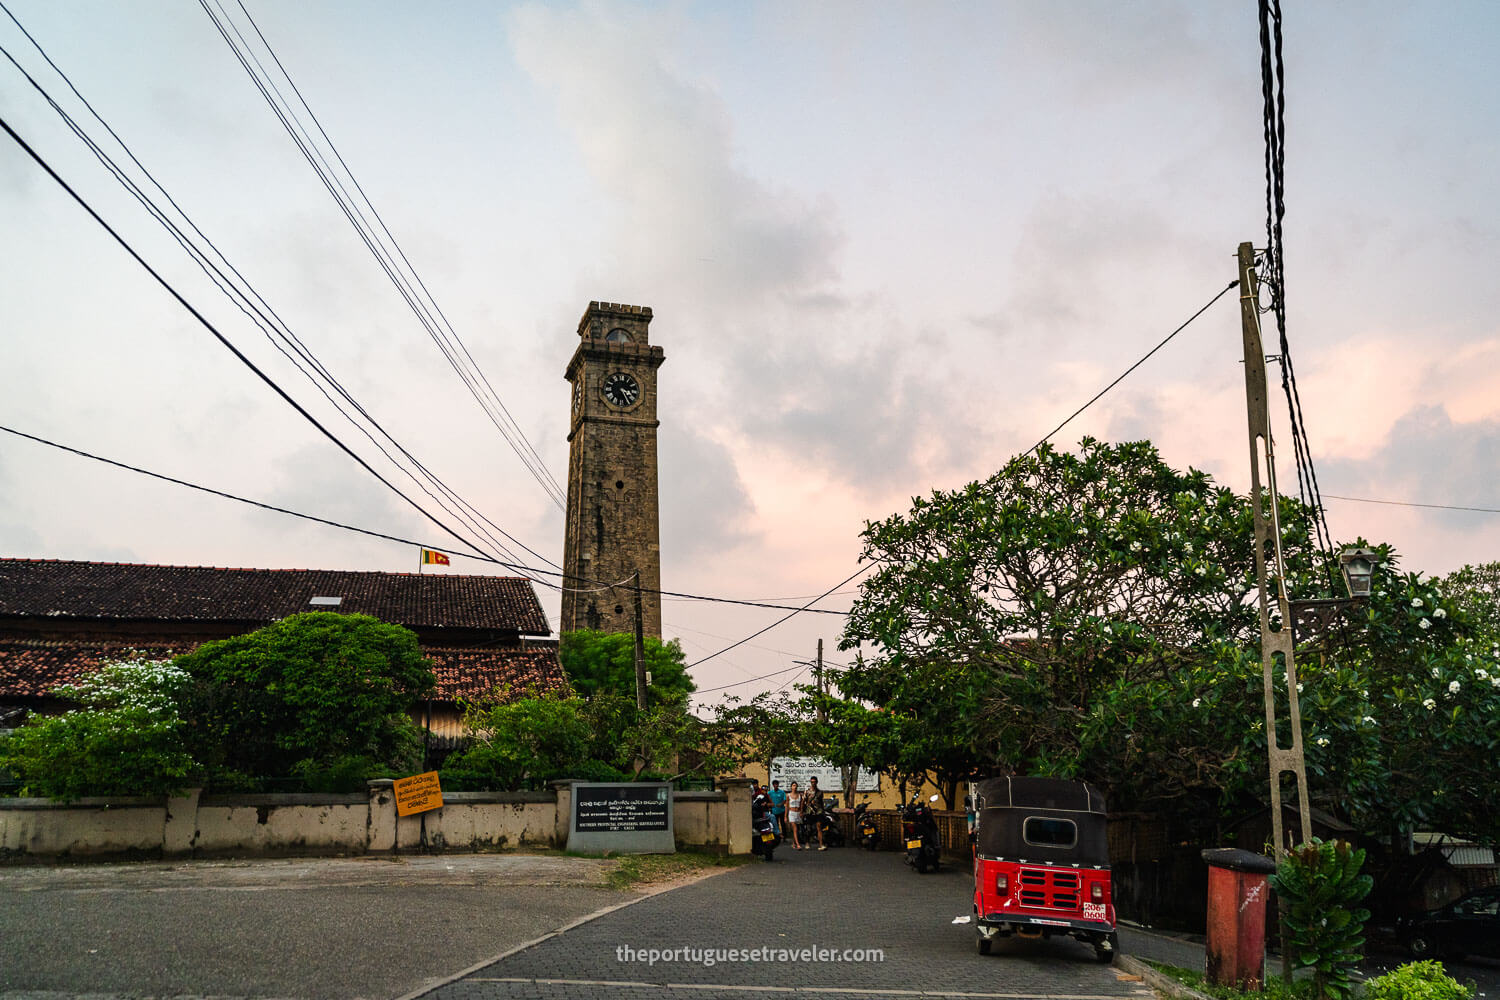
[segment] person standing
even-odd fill
[[[823,795],[816,776],[811,776],[803,804],[806,815],[810,818],[817,833],[819,851],[827,850],[823,838],[822,814],[825,807]]]
[[[801,812],[803,805],[803,796],[796,781],[792,781],[786,799],[786,821],[791,834],[794,849],[801,850],[806,849],[800,842],[799,830],[801,819]]]
[[[772,788],[769,794],[773,808],[773,815],[778,834],[785,837],[784,826],[786,811],[787,792],[781,789],[779,780],[772,780]]]

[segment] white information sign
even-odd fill
[[[802,788],[806,788],[810,777],[817,777],[819,786],[825,792],[844,792],[841,770],[822,758],[810,757],[779,757],[773,759],[768,780],[779,780],[783,790],[788,789],[791,781],[797,781]],[[856,771],[855,792],[878,792],[880,787],[878,774],[860,768]]]

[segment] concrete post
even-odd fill
[[[183,796],[168,797],[165,812],[162,846],[164,856],[171,856],[191,854],[197,839],[197,810],[202,788],[189,789]]]
[[[752,844],[751,817],[751,789],[754,783],[751,778],[719,778],[715,785],[726,792],[726,821],[728,854],[750,854]]]
[[[374,853],[394,852],[397,845],[397,813],[392,779],[372,779],[367,781],[369,797],[369,815],[367,829],[367,851]]]
[[[548,782],[556,796],[556,816],[553,842],[553,846],[559,849],[565,848],[571,832],[572,787],[574,782],[569,779]]]

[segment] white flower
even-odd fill
[[[1490,680],[1492,687],[1500,688],[1500,673],[1491,677]]]
[[[1461,688],[1461,683],[1457,680],[1452,680],[1448,686],[1448,691],[1450,695],[1458,693]]]
[[[1192,703],[1192,707],[1196,709],[1201,706],[1201,698],[1195,698]]]
[[[1368,700],[1369,696],[1368,690],[1362,690],[1360,693],[1363,700]]]
[[[1303,685],[1300,681],[1296,686],[1297,693],[1303,693]]]
[[[1201,577],[1206,575],[1206,568],[1201,565],[1195,568],[1194,572]]]
[[[1420,598],[1414,597],[1411,602],[1411,608],[1419,608],[1423,607],[1423,602]]]
[[[1431,670],[1431,675],[1435,678],[1440,678],[1440,669],[1434,666]]]
[[[1433,611],[1433,618],[1442,619],[1446,618],[1447,614],[1445,608],[1439,607]]]
[[[1367,724],[1374,725],[1376,721],[1373,716],[1365,715],[1362,721]]]
[[[1319,736],[1315,741],[1318,746],[1325,747],[1330,744],[1330,740],[1326,737]]]
[[[1483,668],[1479,668],[1475,671],[1477,679],[1482,681],[1489,679],[1489,673]]]
[[[1426,630],[1431,628],[1431,623],[1429,619],[1423,616],[1419,623],[1419,627]]]
[[[1422,703],[1424,707],[1430,711],[1435,710],[1436,706],[1435,700],[1429,697],[1429,698],[1424,699]]]
[[[1130,546],[1130,551],[1137,552],[1141,550],[1142,546],[1138,541],[1133,541]]]

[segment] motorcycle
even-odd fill
[[[802,820],[800,835],[804,843],[811,845],[819,842],[817,830],[822,829],[821,845],[832,848],[844,846],[846,840],[841,823],[826,806],[821,811],[805,813]]]
[[[939,870],[941,847],[939,831],[930,803],[937,801],[938,795],[934,794],[925,803],[917,794],[903,810],[903,835],[906,847],[906,863],[920,873]]]
[[[752,854],[762,856],[767,863],[772,861],[775,848],[781,844],[781,838],[778,832],[770,797],[762,791],[754,795],[751,802],[751,810]]]
[[[880,832],[873,818],[868,814],[868,803],[861,803],[856,805],[854,811],[857,835],[860,844],[863,848],[873,851],[878,849],[881,837]]]

